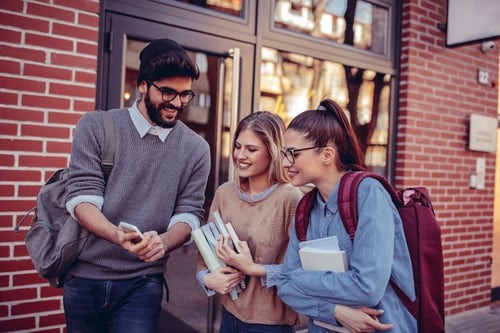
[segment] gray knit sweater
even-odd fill
[[[111,112],[114,124],[115,138],[115,156],[113,169],[106,187],[100,165],[101,151],[104,140],[103,118],[101,112],[91,112],[84,115],[77,125],[73,142],[70,164],[70,177],[67,189],[67,200],[83,195],[104,196],[104,203],[102,209],[105,216],[114,224],[124,221],[137,225],[140,230],[145,231],[155,230],[160,234],[166,232],[171,216],[182,213],[190,213],[202,220],[203,212],[204,193],[210,168],[210,152],[207,142],[181,122],[177,123],[163,143],[158,137],[148,134],[141,138],[130,117],[128,109],[114,109],[106,112]],[[125,279],[148,274],[164,273],[166,258],[149,264],[124,249],[102,238],[92,236],[87,246],[81,253],[78,262],[68,273],[79,277],[94,279]]]

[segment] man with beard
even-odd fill
[[[84,115],[77,124],[72,147],[67,190],[67,209],[82,226],[92,233],[87,245],[69,271],[64,282],[64,308],[68,332],[155,332],[157,320],[161,309],[167,254],[189,241],[191,231],[199,226],[203,213],[204,193],[210,167],[210,154],[207,142],[177,119],[195,95],[191,89],[193,81],[199,78],[199,70],[183,48],[173,40],[161,39],[149,43],[140,54],[140,67],[137,86],[141,96],[131,108],[110,110],[114,127],[115,149],[114,166],[109,179],[105,179],[100,165],[102,148],[105,140],[102,112],[91,112]],[[119,226],[121,221],[134,225],[143,233],[131,232]]]

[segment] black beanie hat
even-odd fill
[[[151,41],[141,52],[139,57],[140,63],[139,74],[137,84],[139,84],[144,80],[153,80],[168,76],[187,76],[197,80],[199,76],[199,71],[195,63],[190,58],[186,51],[175,41],[167,38],[166,38]]]
[[[141,52],[139,57],[141,64],[141,66],[145,65],[155,58],[159,56],[164,55],[170,53],[180,53],[187,56],[186,52],[178,43],[173,40],[165,38],[166,39],[162,39],[154,40],[147,45]]]

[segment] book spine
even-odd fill
[[[230,236],[221,217],[218,211],[214,211],[213,213],[215,220],[216,225],[219,230],[220,234],[224,237]]]
[[[222,267],[222,265],[219,261],[214,253],[205,237],[201,228],[199,228],[192,231],[192,237],[196,244],[201,255],[207,266],[210,271],[214,271],[220,267]]]
[[[229,222],[225,224],[227,230],[234,244],[238,244],[240,240],[233,227],[231,223]]]

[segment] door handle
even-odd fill
[[[229,55],[233,58],[232,75],[232,82],[231,86],[232,90],[231,99],[230,127],[230,146],[234,140],[234,132],[237,126],[238,121],[239,107],[239,98],[240,66],[240,48],[233,48],[229,50]],[[229,163],[228,172],[228,177],[230,180],[234,180],[234,168],[233,163]],[[230,155],[230,161],[232,158],[232,151]]]

